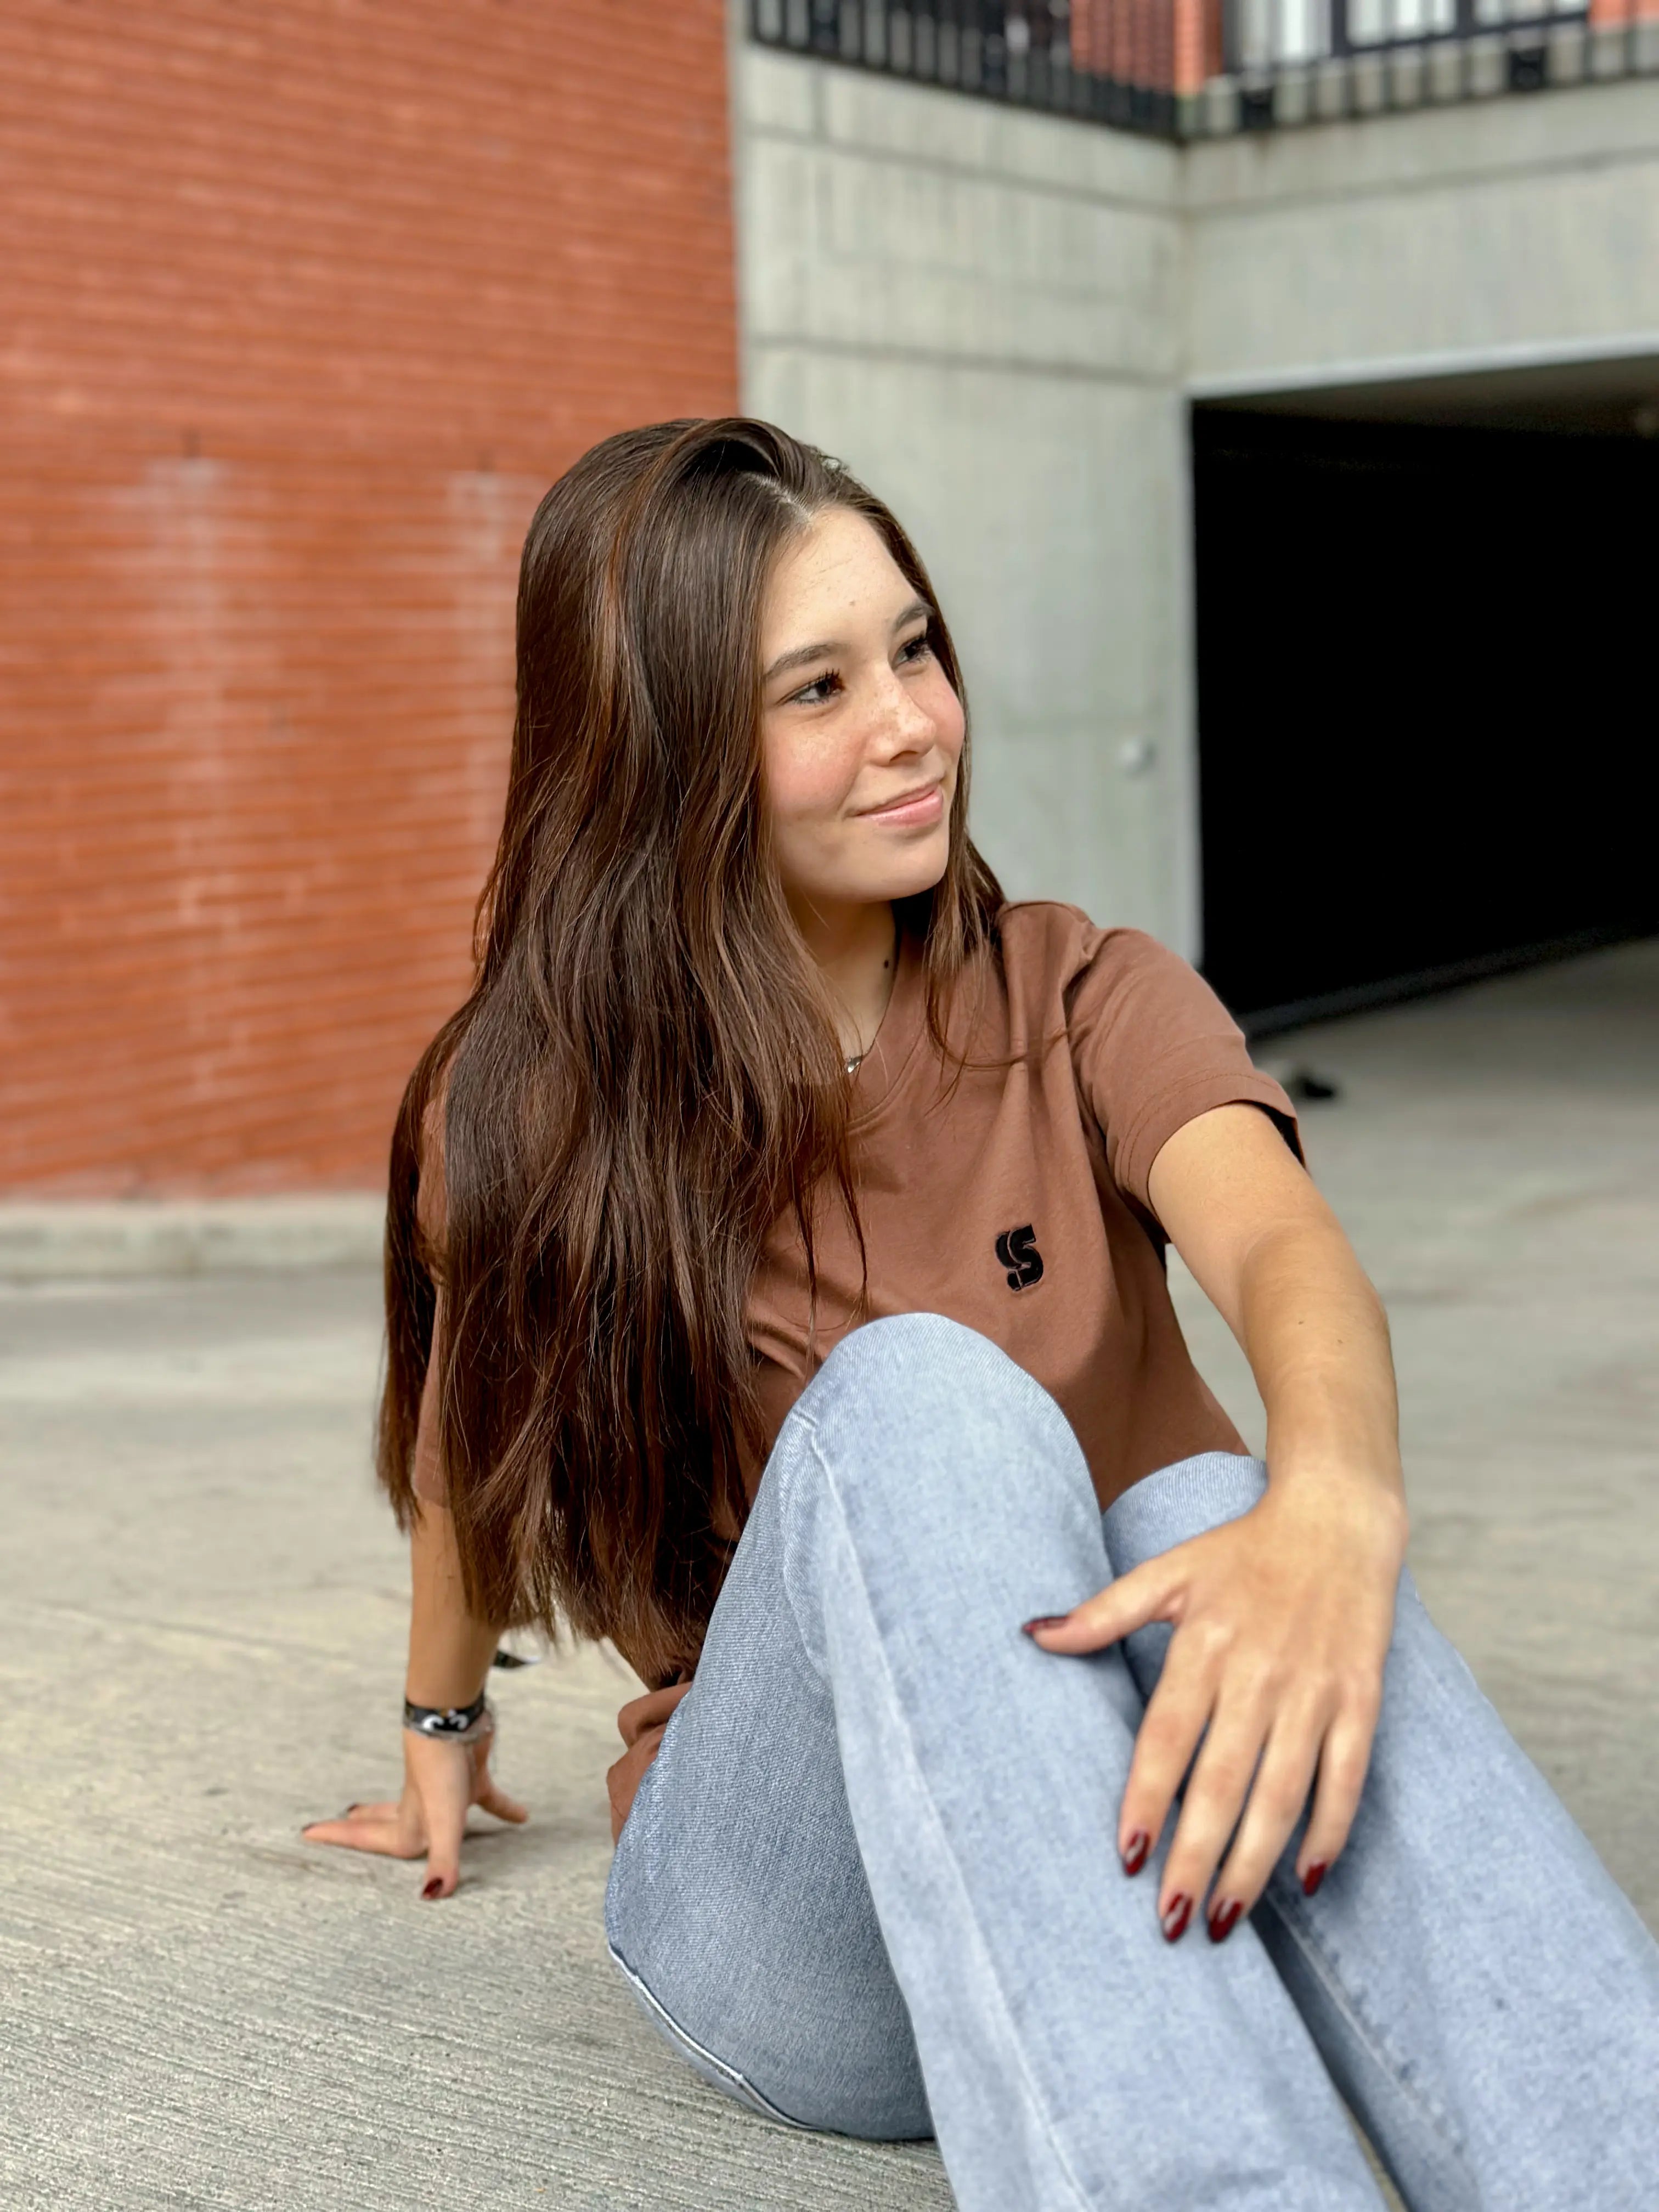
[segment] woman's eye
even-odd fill
[[[927,658],[931,650],[928,634],[925,631],[907,642],[900,648],[900,660],[914,664]]]
[[[791,695],[788,703],[798,703],[811,706],[826,702],[840,685],[840,679],[836,672],[830,670]]]

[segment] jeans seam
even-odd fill
[[[930,1788],[915,1753],[907,1718],[878,1637],[872,1640],[893,1711],[897,1715],[902,1747],[927,1816],[941,1843],[945,1857],[967,1908],[967,1917],[982,1959],[989,1960],[969,1889],[953,1852]],[[1073,2195],[1079,2212],[1089,2212],[1088,2198],[1050,2123],[1026,2063],[1024,2051],[1006,2004],[994,1966],[988,1978],[1003,2019],[1006,2039],[1027,2093],[1029,2106],[1037,2115],[1062,2176]],[[801,1425],[810,1431],[808,1441],[845,1534],[867,1614],[874,1618],[867,1586],[845,1508],[814,1427],[804,1418]],[[810,1643],[797,1615],[797,1626],[810,1653]],[[795,1601],[786,1583],[786,1595],[793,1611]]]
[[[1401,2096],[1414,2109],[1464,2171],[1472,2190],[1475,2185],[1468,2169],[1466,2148],[1449,2116],[1437,2111],[1394,2057],[1387,2042],[1352,1999],[1339,1975],[1332,1955],[1316,1936],[1310,1919],[1284,1901],[1270,1895],[1267,1899],[1283,1928],[1346,2021],[1356,2044],[1365,2051]]]
[[[661,2025],[672,2040],[683,2044],[768,2117],[799,2132],[815,2132],[809,2124],[797,2119],[775,2106],[744,2074],[713,2053],[679,2023],[629,1965],[613,1942],[607,1940],[608,1953],[649,2014]]]
[[[1399,2095],[1413,2108],[1464,2170],[1473,2191],[1475,2179],[1469,2172],[1466,2143],[1452,2114],[1437,2106],[1395,2057],[1386,2033],[1370,2019],[1343,1984],[1334,1953],[1316,1932],[1316,1910],[1293,1891],[1284,1901],[1273,1900],[1282,1926],[1322,1980],[1333,1999],[1342,2009],[1358,2041],[1394,2084]],[[1443,1686],[1431,1669],[1427,1686],[1443,1709],[1445,1703]]]

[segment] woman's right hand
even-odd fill
[[[340,1818],[313,1822],[301,1832],[306,1840],[409,1860],[426,1856],[422,1897],[431,1901],[452,1894],[459,1884],[460,1852],[468,1811],[475,1804],[501,1820],[519,1825],[528,1820],[528,1809],[505,1793],[489,1775],[489,1763],[494,1726],[465,1746],[404,1729],[404,1782],[399,1800],[351,1805]]]

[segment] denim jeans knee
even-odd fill
[[[969,1514],[981,1484],[1000,1497],[1006,1493],[1012,1474],[1022,1488],[1050,1470],[1069,1486],[1091,1486],[1085,1462],[1066,1416],[1048,1393],[988,1337],[945,1315],[923,1312],[879,1318],[856,1328],[833,1350],[789,1418],[833,1443],[839,1483],[873,1480],[885,1491],[912,1493],[933,1480],[944,1483],[957,1509]],[[851,1434],[864,1439],[864,1449],[844,1448]]]

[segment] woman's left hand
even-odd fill
[[[1267,1493],[1250,1512],[1144,1564],[1032,1636],[1056,1655],[1092,1652],[1157,1620],[1175,1624],[1164,1665],[1140,1728],[1121,1809],[1118,1849],[1130,1874],[1156,1849],[1183,1774],[1193,1765],[1158,1893],[1158,1918],[1170,1941],[1182,1934],[1215,1881],[1206,1919],[1218,1942],[1255,1905],[1313,1791],[1312,1814],[1297,1858],[1297,1875],[1310,1895],[1346,1844],[1368,1767],[1406,1539],[1404,1510],[1370,1480],[1334,1477]]]
[[[301,1832],[306,1840],[407,1860],[422,1856],[427,1860],[422,1896],[430,1901],[452,1895],[459,1884],[460,1857],[469,1811],[473,1805],[504,1821],[517,1825],[528,1821],[528,1810],[499,1787],[489,1770],[495,1729],[493,1723],[471,1742],[458,1743],[424,1735],[406,1727],[401,1733],[404,1769],[404,1788],[399,1800],[353,1804],[338,1818],[309,1823]]]

